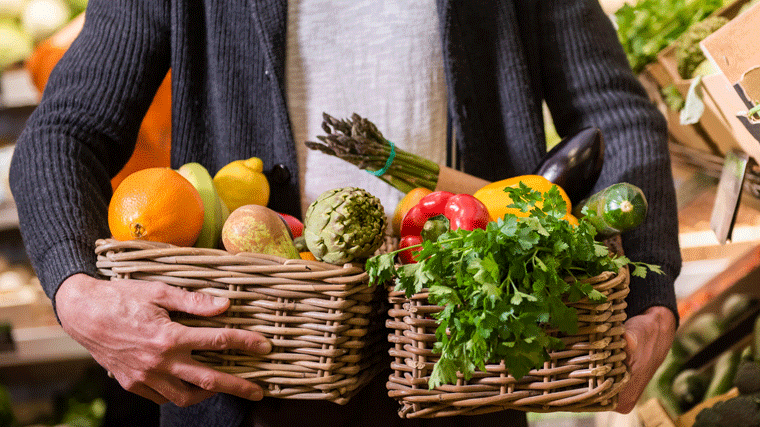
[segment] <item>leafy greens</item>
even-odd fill
[[[633,4],[624,4],[615,14],[618,37],[627,55],[630,64],[634,72],[638,73],[649,63],[655,60],[659,52],[673,42],[692,25],[702,20],[724,5],[724,0],[641,0]]]

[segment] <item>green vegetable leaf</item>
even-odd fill
[[[369,275],[369,285],[371,286],[387,282],[391,280],[395,274],[395,270],[394,259],[395,253],[387,253],[378,255],[367,260],[365,267]]]

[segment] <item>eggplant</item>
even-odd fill
[[[563,139],[550,150],[535,169],[533,174],[542,176],[563,189],[568,195],[572,204],[575,205],[590,193],[600,174],[604,159],[604,149],[605,145],[601,131],[595,127],[589,127]]]

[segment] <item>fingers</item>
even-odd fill
[[[142,384],[137,384],[129,389],[124,386],[125,390],[133,393],[150,400],[159,405],[161,405],[169,402],[169,400],[164,397],[150,388]]]
[[[639,340],[637,331],[629,329],[624,334],[624,338],[626,342],[626,357],[625,362],[627,366],[631,369],[635,365],[639,348]]]
[[[122,386],[125,390],[146,398],[160,405],[166,403],[171,402],[180,407],[187,407],[200,402],[214,395],[214,392],[206,390],[167,374],[151,374],[146,378],[144,382],[139,382],[127,380]]]
[[[626,357],[625,363],[629,368],[631,376],[628,382],[621,390],[619,395],[618,406],[615,411],[621,413],[629,413],[635,406],[639,398],[667,353],[673,340],[675,325],[675,319],[671,311],[663,307],[652,307],[643,314],[631,318],[625,323]]]
[[[215,297],[198,292],[189,292],[176,287],[156,282],[157,286],[152,287],[153,294],[152,299],[156,304],[170,311],[178,311],[203,316],[213,316],[218,315],[226,311],[229,306],[230,302],[228,298]]]
[[[229,328],[202,328],[178,326],[174,328],[176,348],[191,350],[227,350],[232,349],[246,351],[261,354],[266,354],[270,352],[272,347],[270,341],[259,333],[245,330]]]
[[[175,363],[172,367],[172,373],[183,380],[193,384],[204,391],[211,391],[224,393],[234,395],[245,399],[257,401],[262,399],[263,395],[263,391],[260,386],[250,381],[206,367],[200,363],[190,359],[189,361]]]
[[[169,375],[154,378],[147,383],[150,387],[176,405],[180,407],[187,407],[198,403],[214,395],[215,392],[203,389],[191,384]]]

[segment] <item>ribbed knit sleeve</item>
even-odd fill
[[[568,135],[586,126],[596,126],[602,130],[606,145],[604,167],[593,191],[598,191],[616,182],[629,182],[641,188],[650,204],[645,224],[632,231],[623,234],[624,249],[629,259],[660,265],[666,275],[647,274],[646,279],[633,278],[628,299],[628,316],[639,314],[651,306],[660,305],[670,308],[678,318],[673,283],[680,270],[681,262],[678,240],[677,209],[667,142],[667,132],[665,120],[649,100],[641,85],[631,71],[612,24],[596,0],[553,0],[539,3],[541,8],[543,90],[559,134]]]
[[[109,236],[107,221],[107,206],[111,193],[110,179],[123,167],[133,150],[140,123],[169,66],[168,6],[161,1],[119,0],[91,0],[88,6],[84,28],[51,74],[39,107],[34,111],[16,145],[10,172],[11,189],[18,208],[21,232],[29,258],[48,296],[55,302],[55,294],[62,281],[74,273],[96,274],[94,248],[95,239]]]

